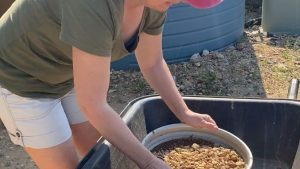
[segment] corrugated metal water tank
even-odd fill
[[[168,10],[166,21],[163,33],[163,50],[165,59],[169,63],[174,63],[187,60],[195,53],[200,52],[205,49],[212,50],[219,50],[231,44],[240,38],[243,32],[244,28],[245,0],[224,0],[223,3],[216,7],[202,10],[196,9],[184,4],[175,5]],[[134,55],[130,55],[118,61],[112,63],[112,68],[115,70],[120,70],[133,69],[137,68],[137,64]]]
[[[300,0],[265,0],[263,1],[262,12],[262,26],[264,31],[267,32],[277,34],[287,33],[290,34],[300,34]]]

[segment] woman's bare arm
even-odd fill
[[[132,133],[116,112],[107,104],[107,91],[109,86],[110,70],[110,57],[92,55],[73,47],[73,64],[74,80],[75,90],[77,94],[78,101],[83,111],[89,120],[96,129],[108,140],[121,151],[125,153],[130,158],[141,168],[146,168],[151,163],[156,160],[155,156],[150,153],[137,139]],[[160,168],[166,168],[163,163]]]
[[[178,90],[169,70],[168,66],[165,61],[163,57],[162,46],[162,34],[154,36],[144,33],[140,34],[140,41],[136,51],[137,60],[144,77],[151,86],[162,98],[175,115],[183,122],[194,127],[204,127],[215,131],[218,127],[214,121],[209,115],[205,114],[201,114],[193,112],[188,108]]]

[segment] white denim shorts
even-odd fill
[[[58,99],[35,99],[18,96],[5,89],[0,86],[0,117],[6,128],[13,143],[24,147],[37,148],[49,148],[61,144],[70,138],[72,134],[70,126],[72,124],[76,124],[88,121],[80,110],[79,106],[76,100],[74,89],[64,96]]]

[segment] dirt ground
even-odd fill
[[[288,91],[290,81],[294,78],[300,78],[300,37],[296,35],[287,35],[267,37],[261,30],[259,23],[255,23],[245,30],[244,34],[238,42],[223,51],[215,52],[211,52],[205,55],[197,54],[192,57],[190,61],[169,66],[176,80],[177,85],[182,95],[220,96],[231,97],[249,97],[272,98],[286,98]],[[111,78],[111,83],[109,91],[109,102],[114,109],[119,113],[132,99],[145,95],[153,94],[153,92],[141,76],[141,73],[137,71],[112,71]],[[6,132],[3,126],[0,126],[0,169],[36,169],[35,165],[20,147],[13,145],[9,140]],[[247,8],[246,21],[251,19],[260,17],[261,13],[261,8]]]

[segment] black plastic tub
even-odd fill
[[[244,99],[222,98],[212,98],[192,96],[193,97],[183,97],[189,107],[195,111],[210,114],[216,121],[220,128],[224,129],[236,135],[246,143],[252,152],[254,157],[253,165],[253,169],[288,169],[292,168],[300,137],[300,102],[295,100]],[[147,133],[157,128],[165,125],[179,122],[177,118],[175,117],[158,96],[149,96],[134,100],[127,106],[121,114],[123,119],[138,138],[142,140]],[[133,169],[137,168],[135,164],[128,159],[125,156],[103,139],[100,140],[89,153],[81,162],[78,167],[84,169]]]

